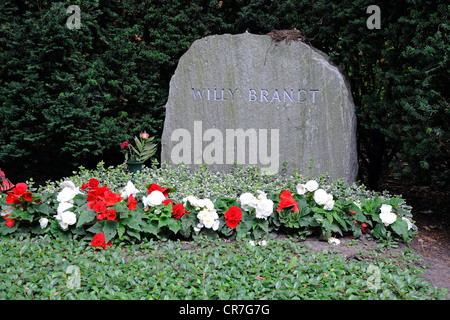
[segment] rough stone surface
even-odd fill
[[[162,140],[162,162],[173,163],[183,162],[195,166],[205,162],[213,171],[227,170],[233,163],[255,163],[271,172],[279,172],[286,161],[288,174],[297,169],[302,175],[317,176],[327,172],[333,180],[343,178],[349,183],[354,181],[357,173],[356,118],[349,86],[341,73],[325,54],[302,42],[276,42],[268,36],[246,33],[235,35],[214,35],[195,41],[186,53],[182,56],[171,80]]]

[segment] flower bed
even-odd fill
[[[139,241],[150,238],[190,238],[204,235],[214,238],[221,237],[247,239],[253,243],[266,243],[271,234],[278,233],[300,236],[319,235],[321,239],[337,244],[336,237],[347,236],[357,238],[364,233],[369,234],[376,239],[394,239],[409,242],[417,232],[410,210],[401,198],[366,191],[362,186],[354,185],[348,188],[341,180],[330,184],[325,177],[311,179],[295,174],[291,177],[266,176],[258,174],[254,168],[235,168],[244,171],[231,174],[213,174],[203,167],[191,174],[183,168],[144,169],[142,173],[134,175],[122,172],[121,167],[105,169],[101,163],[96,170],[91,171],[81,168],[79,173],[58,183],[48,183],[46,187],[35,190],[20,182],[1,199],[2,215],[5,221],[0,227],[0,234],[6,235],[12,233],[49,234],[54,237],[69,239],[74,237],[90,239],[93,247],[107,249],[117,241]],[[192,188],[183,189],[183,182]],[[236,180],[236,173],[242,180]],[[206,192],[209,186],[212,192]]]

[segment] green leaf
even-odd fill
[[[102,232],[103,225],[101,221],[96,222],[93,226],[88,229],[87,230],[87,231],[92,233],[97,234],[101,232]]]
[[[21,220],[25,220],[31,222],[33,221],[33,217],[34,217],[32,214],[27,211],[21,211],[19,214],[19,219]]]
[[[168,225],[169,229],[175,234],[180,230],[181,224],[179,220],[174,218],[170,219]]]
[[[122,223],[126,225],[128,227],[133,229],[137,231],[141,231],[141,228],[137,220],[132,216],[130,216],[122,220]]]
[[[399,219],[398,218],[395,222],[390,225],[390,226],[394,232],[401,236],[406,237],[407,237],[408,226],[406,221]]]
[[[42,204],[37,205],[36,210],[41,213],[45,215],[50,215],[50,206],[44,203],[40,203]]]
[[[91,210],[87,210],[89,211],[83,211],[80,215],[77,222],[76,228],[78,228],[82,226],[87,223],[91,222],[96,216],[96,215],[95,211]]]
[[[106,220],[102,229],[102,231],[104,234],[106,243],[113,239],[116,234],[117,234],[116,229],[118,225],[118,222],[109,220]]]
[[[144,224],[141,224],[141,228],[143,232],[145,232],[147,234],[152,234],[156,236],[158,233],[158,229],[154,223],[153,221],[149,221]]]
[[[298,259],[295,255],[291,260],[286,270],[287,271],[288,271],[295,265],[298,260]]]

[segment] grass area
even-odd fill
[[[358,256],[368,258],[363,261],[348,259],[334,247],[318,252],[314,251],[309,242],[297,242],[290,239],[270,240],[267,246],[251,246],[246,242],[203,239],[189,242],[173,241],[149,241],[134,245],[122,243],[114,246],[107,251],[93,249],[89,242],[73,240],[66,242],[44,237],[29,238],[17,236],[0,238],[0,299],[48,299],[52,300],[89,299],[235,299],[393,299],[439,299],[446,297],[444,293],[419,276],[421,270],[417,267],[418,257],[405,250],[400,256],[383,257],[378,250],[360,251]],[[372,264],[380,269],[380,287],[369,289],[368,284],[377,274],[368,267]],[[80,287],[74,281],[77,268],[80,275]]]

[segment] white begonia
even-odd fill
[[[57,197],[57,201],[60,202],[68,202],[73,203],[73,199],[77,194],[81,193],[80,189],[76,187],[74,183],[72,181],[68,180],[61,183],[60,186],[63,189],[58,193]]]
[[[145,207],[152,207],[157,205],[161,205],[164,200],[166,199],[163,193],[160,191],[154,190],[156,191],[153,191],[147,196],[142,199],[143,202]]]
[[[73,207],[73,204],[68,202],[62,202],[58,205],[57,212],[58,214],[62,214],[60,213],[64,212]]]
[[[392,210],[392,206],[390,205],[383,204],[381,208],[380,207],[381,214],[380,212],[379,216],[382,222],[385,226],[387,226],[395,222],[397,218],[397,215],[390,210]]]
[[[198,199],[194,196],[189,196],[182,199],[182,200],[184,204],[185,207],[188,201],[192,207],[193,205],[194,209],[197,205],[197,203]],[[195,208],[198,209],[198,208],[199,207]]]
[[[304,184],[297,184],[296,188],[297,192],[297,194],[302,195],[306,193],[307,189],[306,190],[306,185]]]
[[[324,208],[324,210],[331,211],[333,209],[335,202],[334,200],[329,200],[325,203]]]
[[[40,217],[39,222],[41,229],[43,229],[47,227],[48,223],[49,220],[46,218],[41,218]]]
[[[211,227],[214,231],[218,230],[219,225],[220,223],[218,215],[215,209],[203,209],[205,210],[201,210],[197,215],[198,220],[199,218],[199,223],[196,228],[201,228],[203,227],[211,229]]]
[[[1,216],[5,216],[12,213],[15,210],[14,207],[13,207],[9,205],[2,205],[1,208]]]
[[[314,198],[315,202],[319,205],[325,205],[328,200],[329,200],[328,195],[325,190],[321,189],[317,189],[314,193]]]
[[[256,213],[256,218],[263,219],[267,219],[273,212],[273,208],[274,204],[272,200],[268,199],[261,199],[263,200],[258,200],[255,207]]]
[[[405,217],[402,217],[402,220],[406,221],[408,226],[408,230],[409,230],[413,227],[413,223],[410,221],[411,220]]]
[[[72,225],[76,223],[76,214],[70,211],[61,211],[63,212],[58,212],[58,214],[54,216],[59,223],[60,225],[63,229],[67,229],[69,225]]]
[[[239,198],[239,200],[241,204],[242,209],[243,209],[246,211],[248,211],[248,207],[250,206],[254,206],[255,203],[257,199],[253,194],[249,193],[243,193]]]
[[[58,193],[57,197],[57,201],[61,203],[64,202],[68,202],[73,203],[73,198],[80,192],[79,190],[75,188],[65,187]]]
[[[136,197],[136,194],[141,191],[137,189],[131,181],[128,181],[126,186],[122,189],[121,196],[123,198],[127,198],[131,195],[133,195],[133,197]]]
[[[259,190],[256,191],[257,194],[256,199],[258,200],[262,200],[267,198],[267,194],[263,191]]]
[[[66,188],[75,189],[79,190],[78,189],[72,181],[68,180],[63,182],[60,185],[60,186],[62,189]]]
[[[312,192],[317,190],[319,186],[317,182],[318,181],[313,180],[309,180],[305,185],[305,189],[306,187],[307,191]]]
[[[328,243],[332,245],[339,245],[341,243],[340,240],[334,237],[330,237],[329,239],[328,237]]]

